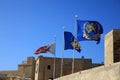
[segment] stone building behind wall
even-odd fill
[[[27,78],[32,78],[30,79],[34,80],[34,74],[35,70],[34,72],[35,68],[35,58],[33,57],[29,57],[28,56],[27,61],[23,61],[21,65],[20,63],[18,66],[18,74],[22,79]]]
[[[34,80],[34,76],[35,72],[34,74],[35,70],[35,58],[33,57],[29,57],[28,56],[27,61],[23,61],[22,64],[18,64],[18,70],[12,70],[0,71],[0,74],[3,74],[7,76],[5,77],[18,77],[22,79],[29,78],[33,80]]]
[[[45,57],[41,56],[39,56],[36,60],[35,76],[35,80],[47,80],[51,78],[54,78],[53,74],[54,68],[54,58]],[[90,59],[84,59],[84,57],[77,59],[74,60],[74,72],[76,72],[88,69],[94,67],[96,67],[101,65],[103,64],[92,64],[92,60]],[[62,76],[64,76],[72,73],[72,58],[68,59],[70,58],[64,58],[63,63]],[[56,62],[55,65],[55,78],[57,78],[61,76],[61,58],[56,58],[55,61]]]
[[[28,56],[27,61],[23,61],[22,64],[18,64],[18,70],[12,71],[0,71],[0,73],[8,75],[17,76],[18,76],[22,79],[29,78],[32,80],[48,80],[49,78],[53,78],[54,61],[54,58],[48,57],[39,56],[35,61],[35,57],[29,57]],[[103,64],[92,64],[92,59],[87,59],[82,56],[82,58],[76,59],[75,58],[74,65],[74,72],[79,72],[77,71],[85,70],[90,68],[95,67],[102,65]],[[64,76],[72,73],[72,58],[64,58],[63,61],[63,63],[62,76]],[[56,62],[55,60],[55,78],[60,77],[61,73],[60,75],[61,71],[61,58],[55,58]]]

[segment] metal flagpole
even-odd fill
[[[79,16],[75,15],[75,21],[74,34],[74,38],[75,36],[74,41],[76,41],[77,37],[77,21],[78,17]],[[72,68],[72,73],[74,73],[74,57],[75,51],[75,47],[74,45],[73,55]]]
[[[74,72],[74,56],[75,50],[73,50],[73,54],[72,65],[72,75]]]
[[[56,58],[55,60],[56,56],[56,51],[55,49],[54,60],[54,64],[53,75],[53,80],[55,79],[55,68]],[[56,44],[56,35],[54,35],[54,38]]]
[[[61,72],[60,77],[62,77],[63,68],[63,64],[64,52],[64,33],[65,27],[63,27],[63,39],[62,43],[63,43],[62,53],[61,66]]]

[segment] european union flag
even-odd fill
[[[94,40],[97,41],[97,45],[100,41],[100,34],[104,33],[103,32],[103,29],[100,23],[96,21],[86,21],[88,20],[85,21],[81,20],[77,20],[77,37],[78,41],[90,40]]]
[[[65,31],[64,34],[65,46],[64,48],[65,50],[70,49],[74,49],[78,51],[79,53],[81,50],[81,48],[79,42],[75,40],[75,37],[71,34],[73,33],[69,32]]]

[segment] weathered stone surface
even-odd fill
[[[75,73],[76,74],[73,74],[59,78],[58,78],[54,80],[120,80],[120,62],[116,63],[115,63],[111,65],[107,66],[103,66],[95,68],[94,68],[87,70]]]

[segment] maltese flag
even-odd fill
[[[54,41],[53,43],[46,46],[43,46],[37,49],[34,53],[35,54],[45,53],[49,52],[55,55],[56,45],[56,43]]]

